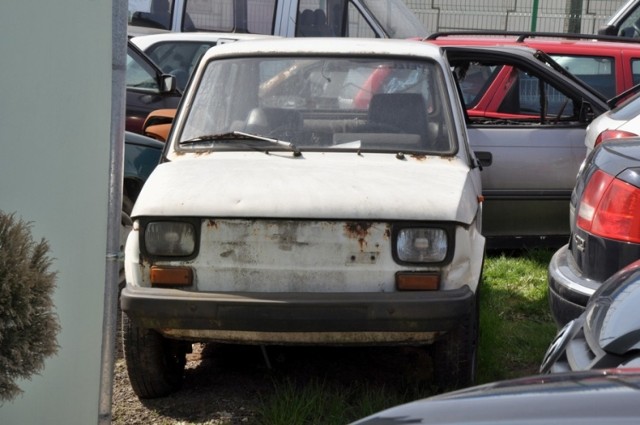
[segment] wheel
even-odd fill
[[[170,394],[176,391],[181,387],[184,374],[184,368],[189,344],[182,341],[176,341],[165,338],[156,331],[138,327],[129,320],[124,312],[122,316],[123,336],[123,346],[127,370],[132,388],[137,396],[142,399],[162,397]]]
[[[123,194],[122,201],[122,211],[129,216],[130,216],[134,205],[134,201],[133,201],[125,194]]]
[[[475,382],[477,367],[478,327],[479,317],[479,296],[477,291],[473,307],[463,322],[446,334],[432,346],[432,352],[434,368],[434,378],[436,386],[442,391],[472,386]]]

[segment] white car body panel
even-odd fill
[[[613,109],[602,114],[596,118],[589,124],[584,141],[587,151],[587,156],[595,147],[595,143],[598,137],[603,131],[610,130],[614,130],[628,132],[640,137],[640,95],[636,94]],[[611,140],[619,140],[617,139],[608,139]]]
[[[143,51],[146,51],[149,47],[159,43],[170,42],[212,42],[221,44],[227,42],[253,40],[263,38],[275,38],[276,36],[257,34],[231,33],[201,32],[188,32],[184,33],[172,32],[166,32],[162,33],[156,33],[152,34],[135,36],[130,39],[135,45]]]
[[[481,231],[482,203],[480,173],[468,144],[463,112],[447,62],[439,47],[425,43],[395,40],[306,38],[258,40],[220,45],[207,51],[193,75],[175,119],[163,160],[148,179],[133,209],[134,227],[126,242],[125,261],[127,285],[122,294],[124,312],[171,338],[258,343],[298,343],[349,344],[388,343],[429,344],[475,308],[486,243]],[[257,57],[315,60],[324,56],[344,62],[367,61],[380,57],[386,62],[429,62],[420,75],[438,75],[428,87],[429,95],[440,102],[447,124],[448,149],[401,152],[396,137],[404,133],[379,133],[387,144],[380,148],[339,145],[315,147],[302,143],[299,154],[273,141],[232,137],[212,133],[212,146],[203,133],[180,139],[191,112],[207,124],[207,113],[226,112],[240,95],[233,89],[216,110],[208,101],[221,93],[202,82],[208,63],[230,59],[225,64],[245,64]],[[166,220],[193,223],[197,248],[185,256],[149,255],[145,250],[145,225]],[[439,228],[445,236],[444,257],[401,260],[397,248],[401,226],[413,229]],[[186,286],[151,284],[152,267],[193,270],[192,278]],[[401,273],[438,278],[436,287],[417,290],[399,290],[397,280]],[[366,110],[342,109],[337,106],[315,109],[298,107],[318,120],[325,114],[340,118],[366,114]],[[442,243],[431,236],[416,236],[403,246],[416,251]],[[155,305],[145,313],[135,308],[149,306],[148,300],[161,302],[166,308],[159,313]],[[260,323],[246,325],[246,317],[255,313]],[[201,89],[204,108],[196,110],[197,101]],[[330,318],[330,326],[323,320],[308,321],[312,316]],[[232,89],[251,83],[240,78]],[[278,73],[286,81],[290,68]],[[261,329],[264,323],[274,323],[275,328]],[[167,317],[176,314],[181,324]],[[301,332],[308,325],[317,329]],[[238,323],[228,327],[226,320]]]
[[[469,224],[475,218],[478,202],[477,196],[470,191],[461,193],[460,188],[473,188],[467,164],[456,158],[426,157],[398,160],[393,154],[319,153],[304,153],[302,158],[293,158],[290,152],[279,152],[268,155],[261,153],[234,152],[218,153],[195,155],[158,166],[151,175],[133,210],[132,216],[262,217],[268,218],[386,220],[445,220]],[[430,191],[420,193],[418,189],[428,184]]]

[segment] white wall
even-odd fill
[[[54,300],[62,329],[58,336],[59,352],[47,360],[44,372],[19,383],[25,394],[0,407],[0,424],[41,424],[64,425],[97,423],[105,266],[110,136],[111,68],[111,21],[112,5],[110,1],[84,0],[45,1],[3,0],[0,4],[0,148],[0,208],[32,223],[32,234],[35,241],[43,237],[50,241],[53,269],[59,272]]]

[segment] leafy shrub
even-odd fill
[[[49,271],[52,261],[49,257],[49,245],[44,238],[37,244],[31,239],[30,224],[14,218],[14,214],[7,214],[0,210],[0,402],[11,400],[23,392],[15,382],[17,378],[26,379],[43,370],[45,358],[56,353],[58,349],[56,336],[60,328],[52,299],[52,295],[55,288],[56,273]]]

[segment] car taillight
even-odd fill
[[[595,235],[610,239],[640,243],[640,192],[639,188],[611,176],[598,169],[590,179],[585,189],[579,206],[576,225],[582,229]]]
[[[634,137],[638,135],[631,132],[626,131],[614,130],[605,130],[598,135],[594,143],[594,147],[599,145],[603,141],[611,139],[618,139],[623,138]]]

